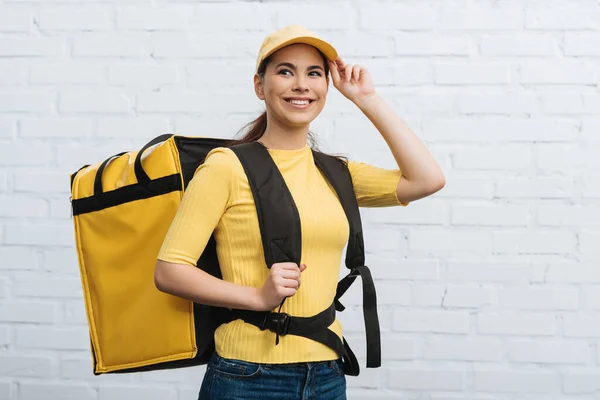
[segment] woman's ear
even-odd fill
[[[257,96],[260,100],[265,100],[263,84],[263,80],[258,74],[254,74],[254,82],[255,92]]]

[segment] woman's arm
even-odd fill
[[[244,286],[222,280],[211,275],[196,267],[191,265],[174,263],[158,260],[155,267],[154,280],[156,287],[163,292],[190,300],[196,303],[229,308],[251,310],[261,310],[265,307],[260,304],[259,288]]]
[[[396,190],[398,199],[404,204],[431,195],[445,186],[445,178],[441,169],[422,141],[411,130],[404,121],[400,119],[376,92],[369,74],[365,68],[357,65],[345,64],[339,59],[334,63],[330,61],[330,68],[334,86],[347,98],[355,103],[381,134],[388,145],[401,171],[402,175]]]

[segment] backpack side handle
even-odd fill
[[[135,173],[138,183],[146,183],[150,181],[150,179],[146,172],[145,172],[141,163],[141,158],[144,152],[150,147],[167,140],[173,136],[173,134],[164,134],[155,138],[146,144],[137,154],[135,159],[134,168]]]

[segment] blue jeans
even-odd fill
[[[341,360],[305,363],[283,364],[261,364],[223,358],[215,353],[209,361],[200,391],[198,400],[250,400],[254,399],[267,400],[346,400],[346,383]]]

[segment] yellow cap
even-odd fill
[[[311,45],[319,50],[329,59],[333,61],[338,58],[338,54],[334,47],[325,41],[319,38],[316,34],[301,26],[297,25],[291,25],[269,34],[264,40],[259,51],[256,66],[257,71],[263,61],[269,56],[278,50],[284,47],[292,44],[301,43]]]

